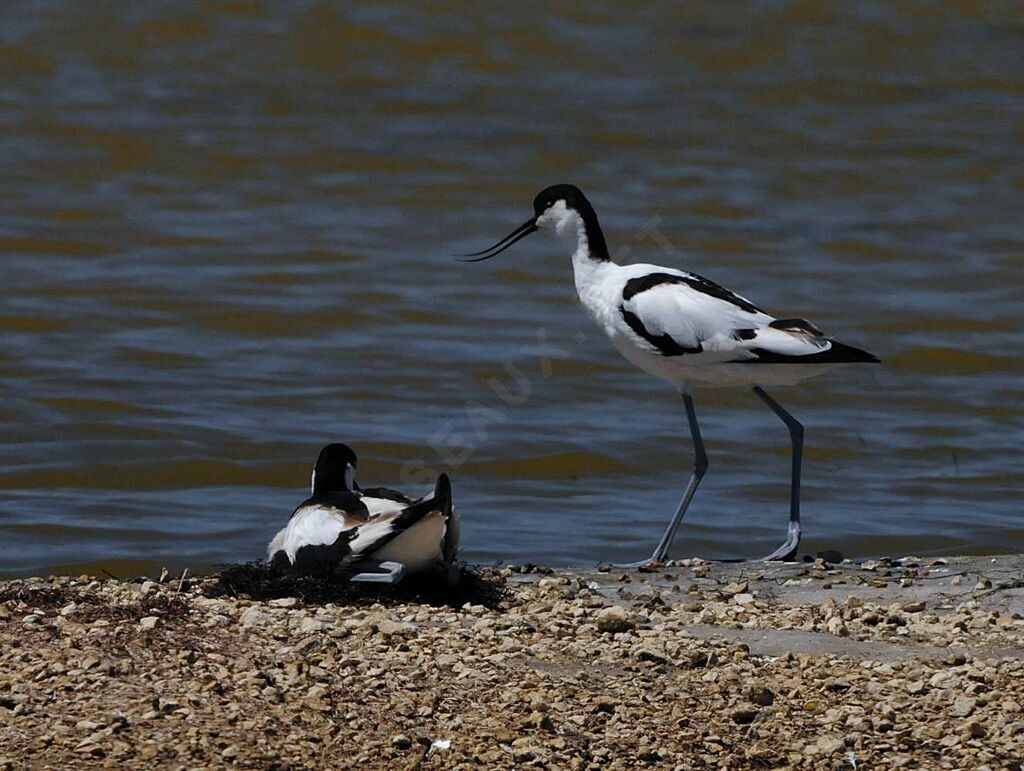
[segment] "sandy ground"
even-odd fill
[[[61,577],[0,583],[0,769],[40,768],[550,768],[814,768],[1020,769],[1024,749],[1024,558],[1015,556],[843,564],[711,565],[688,561],[658,570],[490,570],[450,608],[401,598],[331,597],[295,585],[257,594],[262,600],[213,595],[226,589],[216,578],[135,582]]]

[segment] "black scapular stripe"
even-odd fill
[[[791,319],[777,319],[769,323],[770,327],[786,331],[802,333],[810,335],[814,337],[824,337],[824,333],[809,321],[805,319],[795,318]]]
[[[740,296],[709,280],[700,276],[692,274],[681,276],[665,273],[652,273],[627,281],[623,290],[623,301],[629,301],[638,294],[660,285],[669,284],[684,284],[699,292],[734,305],[742,310],[752,313],[764,313],[759,308]]]
[[[654,335],[647,330],[637,315],[620,306],[620,312],[625,322],[635,333],[653,346],[662,355],[667,357],[680,356],[688,354],[697,354],[702,352],[703,348],[701,342],[695,347],[682,346],[668,334]]]

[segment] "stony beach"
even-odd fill
[[[0,768],[338,768],[383,769],[568,768],[1020,769],[1024,750],[1024,557],[1011,556],[774,565],[723,565],[684,560],[655,570],[481,568],[448,606],[432,595],[429,604],[395,594],[335,597],[294,584],[248,597],[223,577],[122,580],[87,577],[14,580],[0,584]]]

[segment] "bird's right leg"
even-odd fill
[[[702,479],[708,468],[708,462],[702,437],[694,406],[693,398],[687,393],[682,395],[687,414],[690,431],[694,449],[694,469],[682,498],[672,519],[652,557],[652,561],[664,561],[679,526]]]
[[[684,393],[682,397],[686,410],[695,455],[693,472],[675,513],[652,556],[647,560],[622,567],[629,567],[664,561],[673,540],[700,482],[708,468],[708,462],[692,397]]]
[[[791,561],[795,560],[802,533],[800,518],[800,497],[802,454],[804,431],[803,425],[760,387],[754,387],[754,393],[782,420],[789,430],[791,441],[792,464],[791,471],[790,514],[786,539],[784,544],[770,554],[755,561]]]

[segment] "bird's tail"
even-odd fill
[[[874,355],[861,349],[830,339],[831,347],[826,353],[830,355],[828,360],[838,362],[856,362],[877,363],[881,360]]]
[[[383,548],[391,541],[416,525],[425,518],[440,513],[447,521],[452,515],[452,493],[450,480],[447,475],[442,473],[438,478],[433,493],[412,503],[393,516],[379,515],[360,527],[360,538],[369,538],[365,543],[361,543],[356,553],[351,554],[344,563],[348,566],[355,566],[367,555],[371,555]]]
[[[446,473],[441,473],[436,482],[434,492],[431,498],[436,508],[440,509],[443,513],[447,520],[452,515],[453,504],[452,491],[450,479]]]

